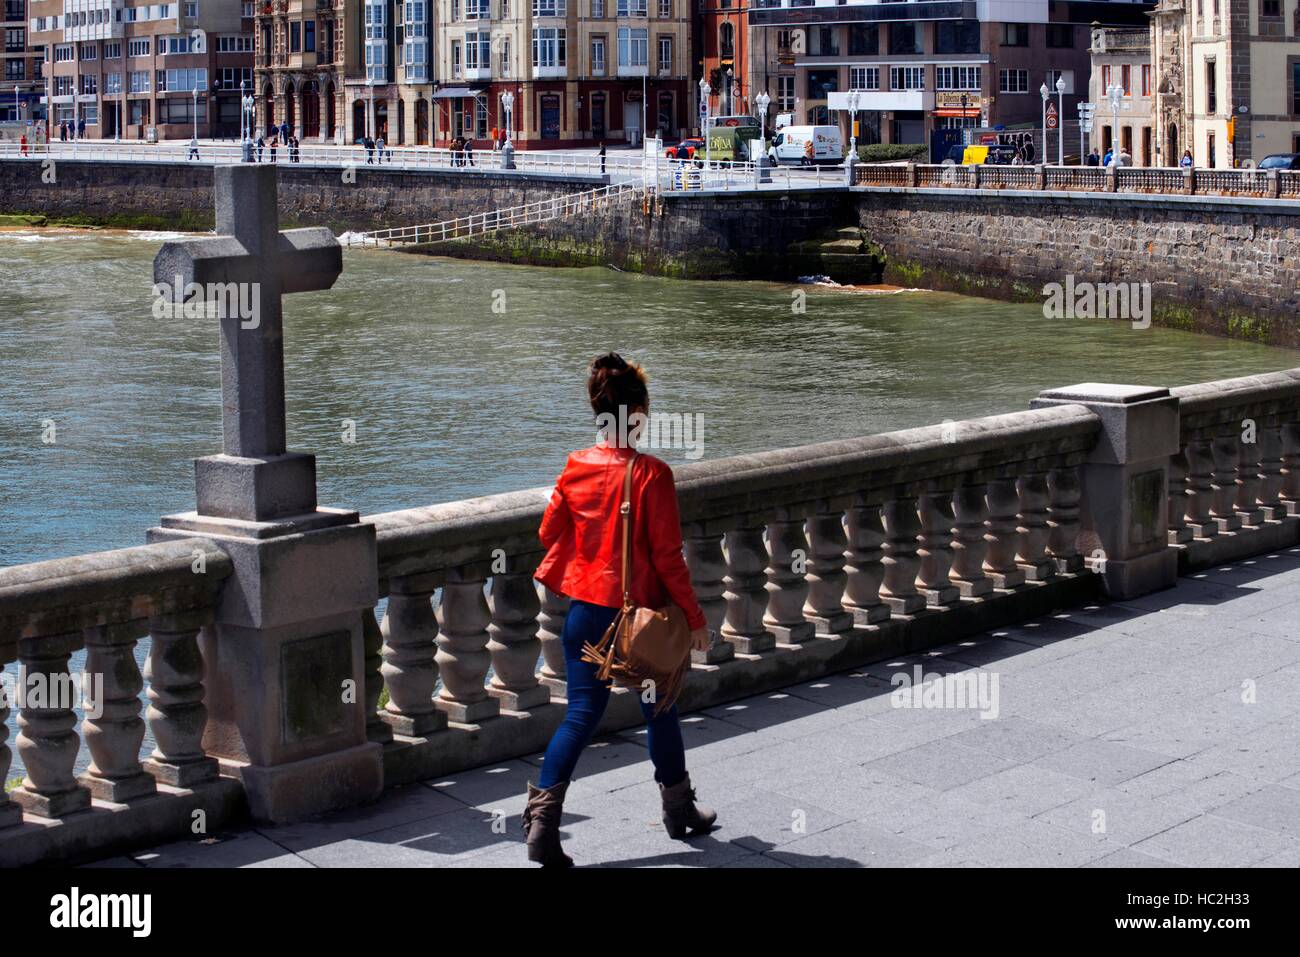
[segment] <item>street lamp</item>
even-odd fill
[[[370,128],[374,111],[374,75],[367,76],[366,84],[368,89],[369,107],[364,133],[366,137],[370,137]]]
[[[1064,154],[1063,150],[1064,126],[1063,93],[1065,86],[1063,75],[1058,75],[1055,86],[1058,96],[1058,166],[1064,166]]]
[[[513,93],[507,91],[501,95],[500,101],[506,115],[506,141],[502,147],[502,164],[504,169],[511,169],[515,168],[513,157],[514,150],[512,138],[512,131],[513,109],[515,98]]]
[[[850,114],[851,133],[850,162],[855,163],[857,158],[856,145],[857,121],[856,116],[860,100],[860,95],[858,91],[852,90],[847,93],[846,97],[846,101]]]
[[[1043,148],[1042,161],[1046,165],[1047,159],[1047,129],[1046,110],[1049,97],[1049,90],[1047,85],[1044,81],[1040,88],[1040,92],[1042,100],[1042,123],[1043,137],[1042,144]]]
[[[709,133],[709,99],[711,88],[706,79],[702,77],[699,84],[703,117],[702,132],[705,140],[706,156],[706,166],[711,165]]]
[[[243,160],[251,163],[253,148],[252,134],[254,122],[255,99],[253,95],[247,92],[247,81],[241,79],[241,140]]]
[[[1113,120],[1112,127],[1112,142],[1111,146],[1112,164],[1119,166],[1119,152],[1118,148],[1119,138],[1119,115],[1123,94],[1123,87],[1118,84],[1112,84],[1106,90],[1111,107]]]
[[[197,115],[197,105],[199,90],[197,78],[192,92],[193,104],[193,134],[194,146],[197,147],[198,116]]]
[[[759,182],[771,182],[770,177],[767,173],[767,140],[765,122],[771,98],[765,91],[760,91],[754,99],[754,104],[760,120],[760,141],[762,145],[759,155],[755,158],[755,167],[758,172]]]

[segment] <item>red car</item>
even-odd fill
[[[665,151],[665,156],[670,159],[693,159],[697,150],[703,151],[706,143],[701,137],[684,138],[675,146],[668,147]]]

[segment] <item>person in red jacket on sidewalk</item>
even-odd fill
[[[670,467],[660,459],[635,450],[636,429],[628,437],[607,426],[598,445],[570,454],[542,519],[538,537],[547,551],[534,576],[546,587],[571,599],[561,638],[565,656],[568,701],[565,717],[548,744],[538,786],[529,783],[524,818],[529,859],[547,866],[573,866],[560,846],[559,828],[564,796],[580,755],[596,731],[609,699],[611,684],[596,677],[597,667],[581,658],[583,643],[597,644],[622,605],[621,555],[622,535],[620,512],[627,461],[633,455],[631,508],[632,530],[630,598],[639,607],[659,608],[671,601],[685,613],[694,650],[707,650],[710,636],[685,563],[675,485]],[[685,765],[684,748],[675,704],[655,717],[653,702],[640,701],[648,728],[648,750],[662,795],[664,825],[673,839],[710,830],[716,813],[697,805]],[[650,413],[645,373],[613,352],[592,361],[588,381],[589,398],[598,423],[637,421]]]

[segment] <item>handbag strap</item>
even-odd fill
[[[629,611],[632,607],[630,598],[631,528],[631,507],[633,466],[636,458],[635,450],[628,461],[625,473],[620,509],[622,525],[622,559],[623,611]]]

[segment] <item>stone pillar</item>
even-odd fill
[[[692,650],[692,661],[703,664],[716,664],[734,657],[735,647],[723,637],[722,632],[727,610],[725,575],[727,566],[721,543],[721,532],[709,529],[704,523],[687,525],[684,529],[685,554],[692,585],[705,616],[710,639],[709,648],[703,652]]]
[[[884,533],[879,506],[866,504],[860,497],[848,510],[845,517],[847,546],[845,552],[845,567],[846,579],[843,606],[853,615],[855,624],[859,626],[875,625],[890,618],[890,608],[880,598],[880,588],[884,577],[883,552]]]
[[[561,638],[562,631],[570,603],[570,599],[539,584],[541,605],[539,628],[539,637],[543,661],[539,682],[551,690],[553,696],[567,697],[567,670]]]
[[[1177,574],[1177,551],[1167,547],[1168,475],[1171,457],[1180,451],[1178,400],[1166,389],[1124,385],[1088,383],[1046,391],[1032,402],[1033,408],[1065,404],[1083,404],[1099,416],[1103,428],[1087,461],[1080,468],[1081,500],[1080,535],[1099,544],[1103,561],[1096,564],[1107,596],[1113,599],[1131,598],[1173,585]]]
[[[432,603],[432,596],[440,583],[437,575],[422,574],[395,578],[390,581],[388,608],[381,625],[383,665],[379,669],[390,696],[379,718],[396,733],[411,737],[422,737],[447,726],[445,717],[434,705],[433,696],[439,673],[435,657],[438,626]]]
[[[755,517],[742,517],[740,526],[725,533],[726,568],[724,577],[726,612],[721,631],[723,638],[732,645],[737,653],[756,654],[773,650],[777,638],[765,627],[764,616],[767,603],[766,580],[767,551],[763,538],[763,527]]]
[[[22,807],[11,800],[2,785],[9,780],[8,776],[12,760],[12,752],[6,742],[9,733],[7,723],[10,713],[10,701],[5,687],[0,684],[0,829],[22,823]],[[7,643],[0,642],[0,669],[14,660],[17,655],[16,643],[11,642]]]
[[[498,699],[504,710],[519,712],[548,703],[550,690],[538,682],[535,668],[542,648],[538,635],[538,617],[541,606],[532,575],[540,555],[507,558],[507,571],[495,573],[491,582],[489,641],[488,648],[492,661],[493,677],[489,686],[489,694]]]
[[[142,621],[90,628],[84,633],[87,652],[83,673],[86,679],[86,716],[83,722],[83,735],[92,757],[92,764],[80,780],[95,798],[116,803],[156,793],[155,779],[146,774],[138,758],[146,727],[141,715],[140,695],[144,688],[143,678],[134,656],[135,644],[146,633]]]

